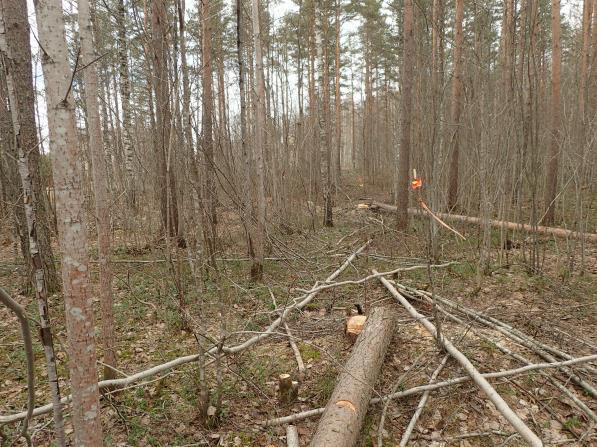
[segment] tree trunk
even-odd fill
[[[130,86],[128,56],[128,46],[126,36],[126,12],[124,0],[118,0],[117,7],[117,15],[118,37],[117,41],[119,74],[120,80],[120,91],[122,114],[122,143],[124,154],[126,173],[126,188],[129,206],[135,211],[137,198],[135,190],[134,167],[134,152],[131,131]]]
[[[10,204],[15,228],[15,233],[19,240],[20,251],[24,259],[29,259],[29,250],[26,219],[22,199],[21,181],[17,163],[18,155],[15,143],[11,114],[8,108],[8,96],[5,72],[2,59],[0,59],[0,148],[2,151],[0,162],[4,163],[4,178],[3,193],[6,197],[6,203]]]
[[[36,201],[33,205],[36,217],[35,222],[40,259],[44,272],[46,287],[50,293],[58,290],[59,284],[51,244],[51,234],[49,216],[40,174],[40,145],[38,140],[35,116],[35,94],[33,86],[30,39],[30,29],[27,16],[27,8],[25,0],[2,0],[1,5],[5,22],[7,51],[9,55],[10,70],[13,74],[16,102],[13,104],[19,117],[19,131],[15,133],[16,144],[27,151],[27,160],[32,189]]]
[[[39,242],[38,231],[38,208],[39,198],[36,194],[33,180],[35,176],[31,170],[37,168],[39,164],[31,162],[32,153],[30,144],[37,141],[37,137],[33,106],[33,86],[31,72],[24,73],[20,70],[26,65],[21,59],[21,64],[17,63],[19,52],[26,52],[29,48],[29,34],[21,31],[29,31],[26,6],[18,1],[3,0],[0,4],[0,56],[6,75],[7,89],[12,118],[13,136],[17,151],[19,173],[23,196],[21,200],[24,205],[28,239],[28,255],[26,259],[30,262],[32,286],[35,292],[40,318],[40,334],[46,360],[46,366],[52,398],[56,441],[59,446],[66,445],[61,401],[53,339],[48,306],[48,290],[43,260],[43,246]],[[28,78],[29,84],[25,82]]]
[[[590,44],[591,26],[592,4],[595,0],[583,0],[582,38],[581,61],[579,89],[579,118],[581,129],[584,133],[585,126],[585,107],[587,96],[588,73],[588,69],[590,57]],[[593,30],[594,34],[597,31]]]
[[[69,67],[62,4],[59,0],[35,1],[38,35],[41,46],[45,51],[42,61],[46,90],[47,113],[50,135],[50,146],[53,159],[53,169],[59,239],[62,258],[62,277],[69,351],[69,365],[73,405],[72,410],[76,445],[101,446],[103,442],[100,413],[99,392],[97,384],[96,353],[94,337],[94,320],[88,274],[87,236],[84,216],[80,161],[81,154],[77,140],[74,109],[71,92],[72,73]]]
[[[368,319],[364,330],[359,336],[350,356],[339,378],[333,393],[319,422],[318,427],[311,442],[310,447],[350,447],[356,445],[360,432],[376,382],[382,367],[383,361],[395,327],[395,316],[389,308],[377,307]]]
[[[324,152],[322,159],[324,160],[323,173],[325,180],[323,189],[324,195],[324,207],[323,226],[328,227],[333,227],[332,196],[332,177],[333,173],[332,166],[332,142],[330,128],[330,87],[329,70],[328,51],[329,29],[329,21],[327,8],[323,6],[320,11],[321,23],[321,31],[319,43],[321,54],[321,60],[320,75],[323,98],[319,99],[318,103],[323,104],[319,113],[320,146]]]
[[[335,50],[335,111],[336,117],[335,130],[336,128],[335,137],[336,142],[335,149],[335,182],[336,188],[340,184],[341,176],[342,126],[341,82],[341,78],[340,74],[341,70],[341,62],[340,58],[341,48],[341,44],[340,40],[341,36],[340,7],[340,0],[335,0],[335,37],[336,41]]]
[[[395,190],[396,204],[397,209],[396,218],[396,228],[401,231],[406,230],[408,223],[408,213],[410,164],[411,134],[412,102],[412,97],[414,70],[414,54],[415,48],[414,44],[413,23],[413,0],[405,0],[404,6],[403,27],[403,42],[404,40],[402,75],[401,108],[401,132],[399,153],[397,163],[398,164]]]
[[[551,136],[549,156],[546,176],[547,180],[544,203],[544,207],[546,210],[544,220],[545,224],[549,225],[553,223],[555,219],[555,203],[557,191],[560,147],[561,139],[561,32],[560,9],[560,0],[552,0],[551,5],[552,35],[552,68],[551,91]]]
[[[205,245],[208,251],[208,256],[212,259],[214,255],[217,236],[216,199],[217,195],[215,179],[215,169],[213,139],[213,94],[212,77],[213,73],[212,64],[212,32],[210,12],[210,6],[211,0],[201,0],[201,44],[202,64],[201,69],[202,91],[202,145],[205,164],[204,176],[205,182],[203,197],[205,204],[203,208],[204,220]],[[212,261],[213,267],[215,267],[215,261]]]
[[[178,237],[178,212],[176,190],[174,177],[169,168],[169,163],[172,158],[169,153],[172,148],[170,144],[170,136],[172,121],[170,102],[170,94],[168,70],[168,47],[166,31],[168,27],[166,7],[163,0],[152,0],[152,27],[153,73],[152,80],[156,98],[156,128],[155,150],[157,158],[157,180],[156,184],[159,189],[160,207],[164,233],[169,237]]]
[[[243,202],[242,217],[247,243],[247,253],[253,265],[256,261],[253,246],[253,238],[255,230],[255,226],[253,220],[254,213],[251,198],[251,157],[249,153],[247,123],[247,110],[245,92],[245,80],[243,26],[244,24],[243,15],[242,0],[236,0],[236,9],[237,57],[239,81],[240,125],[241,148],[243,167],[243,179],[244,191],[241,198]]]
[[[261,281],[263,273],[264,247],[265,241],[265,218],[266,216],[264,167],[265,133],[266,120],[265,103],[265,90],[261,35],[259,16],[259,0],[252,0],[252,21],[255,50],[255,62],[256,84],[254,99],[256,107],[254,149],[255,169],[255,173],[257,184],[257,196],[255,201],[257,206],[256,221],[256,230],[254,240],[255,257],[251,267],[251,278],[256,281]]]
[[[449,173],[448,198],[448,209],[451,210],[457,205],[458,195],[459,174],[460,132],[461,99],[462,93],[462,65],[463,43],[463,30],[464,0],[455,0],[455,22],[454,53],[453,57],[454,61],[452,88],[451,119],[453,128],[451,144],[451,155]]]
[[[94,48],[89,0],[79,0],[78,7],[79,30],[81,45],[81,56],[83,65],[87,67],[83,72],[83,78],[85,85],[85,96],[90,154],[95,198],[95,206],[98,243],[99,275],[99,291],[101,306],[102,337],[104,352],[104,379],[108,380],[116,378],[116,348],[114,326],[112,284],[112,276],[110,263],[111,249],[110,227],[111,222],[109,193],[106,172],[98,99],[99,92],[96,65],[92,63],[97,59]]]

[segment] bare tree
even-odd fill
[[[68,338],[70,379],[73,398],[73,421],[76,445],[101,446],[103,442],[100,413],[99,392],[97,384],[96,353],[94,335],[94,322],[88,272],[87,234],[84,217],[80,159],[81,152],[77,141],[74,110],[71,93],[73,74],[69,67],[62,4],[59,0],[35,1],[36,16],[39,40],[44,53],[42,63],[46,89],[47,112],[50,135],[50,149],[53,159],[53,172],[56,195],[56,210],[58,217],[58,232],[62,263],[63,290]]]
[[[112,284],[112,276],[110,263],[111,251],[110,222],[110,204],[105,161],[98,100],[98,84],[96,56],[94,47],[89,0],[79,0],[78,8],[79,31],[81,46],[81,59],[84,67],[83,78],[85,85],[85,97],[88,127],[89,147],[92,161],[91,165],[94,186],[99,265],[99,290],[101,305],[102,340],[104,351],[104,379],[109,380],[115,378],[115,368],[117,364],[114,327]]]
[[[256,228],[255,235],[253,239],[255,256],[251,268],[251,278],[256,281],[261,281],[263,274],[264,248],[265,242],[265,223],[266,217],[264,160],[265,144],[266,109],[265,85],[263,63],[261,27],[259,17],[259,0],[252,0],[252,18],[253,34],[255,50],[255,67],[256,85],[254,99],[256,109],[255,118],[254,154],[256,189]]]
[[[462,88],[462,75],[463,31],[464,0],[455,0],[454,49],[454,54],[453,58],[454,62],[452,86],[451,121],[453,127],[451,141],[451,155],[449,173],[448,198],[447,197],[448,208],[452,209],[457,205],[458,195],[460,152],[460,124]]]
[[[213,136],[213,93],[212,78],[213,74],[212,63],[212,32],[210,6],[211,0],[201,0],[201,46],[202,62],[201,69],[202,91],[202,144],[205,167],[204,174],[205,180],[204,193],[204,223],[205,243],[211,260],[214,256],[217,237],[217,217],[216,210],[217,196]],[[215,267],[215,261],[212,261],[212,266]]]
[[[397,162],[397,172],[395,192],[397,210],[396,219],[396,229],[405,231],[408,226],[409,179],[410,173],[411,133],[413,79],[414,73],[414,54],[415,50],[414,43],[413,20],[413,0],[405,0],[403,15],[403,25],[402,29],[404,46],[403,51],[401,97],[401,127],[400,147]]]
[[[173,148],[171,143],[172,117],[170,102],[170,91],[168,69],[168,49],[167,33],[168,25],[167,20],[168,16],[164,0],[152,0],[151,8],[152,26],[153,75],[152,80],[156,98],[155,114],[156,118],[155,152],[157,157],[157,168],[161,214],[164,233],[169,237],[179,237],[177,196],[174,176],[170,167]]]
[[[553,223],[555,218],[555,203],[557,191],[561,136],[561,31],[560,8],[560,0],[551,0],[551,6],[552,36],[552,68],[551,91],[551,131],[550,148],[547,169],[547,180],[545,192],[544,206],[546,210],[544,219],[544,223],[549,225]]]

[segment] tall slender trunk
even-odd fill
[[[335,150],[335,177],[334,179],[336,187],[340,184],[341,174],[342,124],[341,93],[341,78],[340,74],[341,70],[341,62],[340,58],[341,48],[341,44],[340,40],[341,36],[340,7],[340,0],[335,0],[335,38],[336,42],[335,49],[335,108],[336,118],[335,137],[336,141]]]
[[[320,73],[323,98],[318,101],[322,106],[319,114],[320,146],[324,152],[323,157],[324,162],[323,171],[323,175],[325,179],[324,188],[324,208],[323,225],[329,227],[333,227],[332,196],[332,177],[333,173],[332,162],[332,142],[330,124],[330,90],[329,67],[328,49],[329,29],[329,23],[328,12],[326,8],[322,7],[320,12],[321,22],[321,38],[319,42],[321,54],[321,64]]]
[[[124,0],[118,0],[116,13],[118,32],[117,42],[121,105],[122,109],[122,143],[124,154],[126,174],[126,180],[125,187],[127,192],[128,202],[134,212],[136,206],[136,199],[134,169],[134,153],[131,124],[131,116],[130,95],[131,97],[130,85],[128,55],[128,45],[126,35],[126,12]]]
[[[20,250],[24,259],[28,259],[29,255],[29,249],[26,218],[22,198],[21,183],[17,160],[18,160],[18,153],[15,144],[11,113],[8,107],[8,93],[7,91],[5,71],[3,67],[3,61],[0,57],[0,165],[3,171],[3,190],[2,192],[7,205],[6,209],[11,211],[16,235],[19,241]]]
[[[593,0],[592,17],[592,24],[591,28],[592,38],[591,71],[589,75],[589,82],[588,80],[589,91],[588,106],[586,112],[588,116],[594,119],[595,114],[597,114],[597,0]]]
[[[202,90],[202,144],[205,163],[204,213],[205,217],[204,231],[206,235],[205,242],[210,258],[214,257],[217,236],[216,199],[217,195],[215,179],[215,166],[213,140],[213,94],[212,77],[213,73],[212,64],[212,30],[210,12],[210,6],[211,0],[201,0],[201,18],[202,64],[201,68]]]
[[[415,47],[413,29],[413,0],[405,0],[403,16],[403,40],[404,44],[402,72],[401,113],[401,133],[396,182],[396,204],[397,208],[396,221],[396,228],[399,230],[406,230],[408,223],[408,216],[410,161],[411,137],[412,97],[414,70],[413,64]]]
[[[457,204],[458,197],[460,152],[460,125],[462,86],[462,65],[463,43],[463,30],[464,0],[455,0],[455,14],[454,60],[452,87],[451,120],[453,127],[451,145],[451,155],[449,171],[448,197],[447,199],[448,209],[453,209]]]
[[[253,265],[256,261],[253,246],[253,236],[255,229],[253,218],[253,207],[251,199],[251,158],[249,153],[247,123],[247,110],[245,92],[245,81],[244,52],[243,28],[244,24],[243,15],[242,0],[236,0],[236,22],[237,44],[237,53],[240,111],[240,125],[241,149],[243,165],[243,181],[244,191],[241,199],[243,200],[242,219],[244,223],[246,240],[247,240],[247,252]]]
[[[157,184],[160,189],[160,207],[164,233],[171,237],[179,237],[177,198],[174,176],[169,168],[169,162],[171,158],[168,153],[170,147],[170,135],[172,123],[172,116],[170,104],[170,94],[168,70],[168,47],[166,31],[168,27],[166,6],[163,0],[152,0],[152,12],[153,88],[155,89],[156,103],[155,111],[156,115],[157,133],[155,141],[156,145],[155,149],[157,158]]]
[[[32,67],[29,35],[30,29],[27,17],[27,8],[25,0],[2,0],[1,7],[4,11],[0,13],[5,16],[7,50],[10,55],[10,63],[11,69],[14,74],[14,83],[19,117],[21,124],[20,131],[16,134],[17,144],[21,145],[27,152],[28,166],[33,190],[36,200],[35,204],[37,240],[47,289],[50,293],[59,289],[59,284],[51,244],[51,228],[47,203],[45,199],[40,170],[40,163],[41,153],[35,118],[35,92],[33,88]]]
[[[579,85],[579,101],[578,105],[579,109],[579,119],[580,131],[584,133],[586,116],[585,113],[585,107],[587,96],[588,72],[590,57],[590,43],[591,29],[592,3],[595,3],[595,0],[583,0],[582,34],[581,63]],[[593,29],[592,32],[595,34],[597,30]]]
[[[560,8],[560,0],[552,0],[551,5],[552,35],[552,68],[551,91],[551,135],[549,155],[547,170],[547,182],[545,191],[544,206],[546,210],[545,214],[544,223],[548,225],[552,224],[555,219],[555,203],[557,191],[560,147],[561,139],[561,31]]]
[[[16,0],[1,0],[0,5],[0,57],[6,76],[6,82],[12,120],[12,137],[17,151],[19,174],[23,196],[21,200],[24,205],[28,239],[28,259],[31,268],[33,289],[35,293],[40,317],[40,334],[46,360],[46,366],[52,399],[56,441],[59,446],[66,446],[64,426],[55,352],[49,312],[47,277],[44,267],[44,247],[38,235],[40,199],[33,182],[36,175],[33,170],[38,168],[38,161],[32,161],[34,151],[39,155],[34,110],[33,85],[30,59],[24,61],[20,54],[30,53],[29,32],[26,3]]]
[[[86,68],[83,72],[89,143],[95,199],[96,220],[98,243],[99,275],[99,291],[101,306],[102,339],[104,351],[104,379],[108,380],[116,377],[116,369],[117,363],[113,308],[112,277],[110,261],[111,253],[110,222],[111,224],[109,191],[108,187],[98,100],[99,91],[98,86],[97,66],[94,62],[97,57],[94,47],[89,0],[80,0],[78,4],[78,16],[82,63]]]
[[[53,169],[59,241],[62,258],[62,277],[69,351],[69,366],[73,403],[72,410],[76,445],[101,446],[103,442],[100,413],[99,390],[97,384],[96,353],[94,335],[94,320],[88,273],[87,233],[84,217],[80,159],[81,153],[77,140],[74,107],[71,92],[72,73],[69,67],[62,4],[59,0],[36,0],[35,4],[39,42],[44,50],[42,61],[46,90],[47,113],[50,135],[50,149],[53,159]]]
[[[251,267],[251,278],[256,281],[261,281],[263,274],[263,268],[265,237],[265,230],[266,208],[265,198],[264,157],[265,148],[266,104],[264,74],[262,50],[262,40],[259,16],[259,0],[252,0],[252,18],[253,34],[255,50],[255,67],[256,85],[254,99],[256,107],[254,147],[255,170],[255,174],[257,182],[256,213],[256,230],[254,240],[255,257]]]

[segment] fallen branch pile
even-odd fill
[[[540,225],[536,226],[492,219],[488,219],[487,224],[496,228],[502,228],[514,231],[523,231],[531,233],[534,232],[541,234],[549,235],[560,238],[584,239],[592,243],[597,243],[597,234],[580,232],[560,228],[543,226]],[[433,213],[445,221],[461,222],[475,225],[479,225],[483,224],[483,219],[476,217],[438,212]],[[372,201],[366,204],[369,209],[379,209],[392,212],[396,212],[396,206],[374,201]],[[408,212],[412,215],[422,215],[424,211],[409,207]]]
[[[529,444],[534,447],[539,447],[543,445],[541,441],[509,406],[505,401],[473,365],[468,358],[457,349],[450,341],[438,334],[434,325],[424,316],[417,311],[391,284],[387,279],[380,277],[380,281],[419,324],[423,325],[428,332],[438,339],[443,348],[456,360],[471,377],[476,384],[487,396],[497,409],[504,417]],[[373,273],[378,273],[374,269]]]
[[[417,323],[423,326],[434,337],[438,337],[435,326],[408,301],[406,297],[435,305],[447,318],[472,331],[480,338],[490,342],[501,351],[526,365],[519,368],[496,372],[480,373],[470,360],[441,334],[440,342],[445,351],[459,363],[469,375],[442,381],[436,381],[447,357],[441,363],[434,373],[429,383],[369,400],[369,405],[419,394],[424,394],[399,445],[406,445],[429,396],[430,392],[446,387],[457,385],[472,380],[486,395],[504,417],[517,431],[509,436],[520,436],[531,446],[542,446],[543,442],[508,405],[489,383],[488,379],[511,377],[536,371],[548,380],[595,424],[597,417],[590,407],[569,389],[570,381],[577,384],[590,396],[594,398],[594,388],[590,381],[594,378],[596,369],[589,363],[597,361],[597,354],[577,358],[557,348],[541,342],[506,323],[449,300],[387,280],[384,274],[373,270],[373,274],[358,281],[348,281],[344,283],[358,283],[368,278],[378,278],[399,303],[407,310]],[[356,374],[350,362],[343,371],[333,395],[326,408],[319,408],[260,422],[265,426],[288,424],[324,414],[311,446],[326,445],[351,446],[355,427],[360,430],[359,418],[367,411],[360,401],[358,406],[338,405],[338,401],[354,402],[349,399],[340,399],[339,387],[344,377]],[[471,328],[475,322],[497,331],[549,362],[535,363]],[[375,382],[370,380],[362,380],[359,389],[361,393],[367,388],[371,389]],[[559,374],[548,375],[545,371],[549,369],[557,370]],[[323,431],[327,437],[323,437],[319,432],[323,426],[330,427]],[[374,350],[383,349],[383,343]],[[456,311],[462,318],[455,316]],[[379,372],[373,369],[375,375]]]

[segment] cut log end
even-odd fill
[[[349,340],[355,342],[358,336],[364,329],[367,318],[367,316],[363,315],[354,315],[356,316],[349,317],[346,322],[345,329],[345,333]]]

